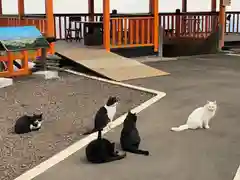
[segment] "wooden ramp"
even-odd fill
[[[104,49],[100,48],[84,48],[79,42],[79,46],[77,43],[73,42],[65,43],[67,42],[56,42],[56,53],[61,56],[72,60],[80,64],[85,67],[94,71],[104,76],[117,81],[121,81],[134,79],[150,77],[157,76],[168,75],[169,73],[153,68],[137,61],[132,59],[122,57],[116,54],[108,52]]]

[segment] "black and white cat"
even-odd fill
[[[139,147],[141,140],[138,130],[136,127],[136,125],[137,117],[135,113],[132,113],[129,111],[125,120],[124,119],[123,128],[121,134],[120,140],[121,146],[124,151],[126,151],[137,154],[142,154],[147,156],[149,155],[149,151],[139,149]]]
[[[102,130],[98,131],[98,138],[95,140],[94,140],[88,144],[85,151],[87,160],[92,163],[104,163],[113,161],[120,160],[126,157],[126,153],[125,152],[121,153],[117,151],[115,151],[115,143],[111,143],[110,141],[106,139],[101,137],[101,131]]]
[[[110,128],[111,128],[111,124],[116,113],[117,106],[119,102],[119,99],[116,97],[114,97],[110,96],[106,104],[100,108],[97,112],[95,116],[94,124],[94,128],[90,131],[83,134],[84,135],[90,134],[98,131],[101,130],[108,125],[109,127]]]
[[[174,131],[183,131],[189,129],[194,129],[203,128],[208,129],[210,128],[209,123],[211,119],[215,116],[217,108],[217,104],[216,101],[207,101],[207,103],[202,107],[200,107],[196,109],[190,114],[186,123],[187,124],[182,125],[178,127],[172,127],[171,130]]]
[[[32,116],[26,115],[22,116],[18,119],[17,120],[14,127],[14,130],[16,134],[22,134],[27,133],[33,131],[39,131],[37,130],[41,129],[42,122],[43,120],[42,113],[40,114],[33,114]]]

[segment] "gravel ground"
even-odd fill
[[[0,90],[0,106],[1,110],[0,119],[0,167],[0,180],[11,180],[15,178],[19,175],[55,154],[81,138],[81,134],[92,125],[94,115],[98,108],[106,102],[107,98],[111,95],[116,95],[120,97],[121,103],[116,116],[119,116],[130,109],[152,97],[152,95],[137,91],[121,87],[108,84],[78,76],[72,75],[65,73],[60,73],[61,79],[45,81],[38,77],[27,77],[15,80],[15,85]],[[43,112],[44,116],[43,128],[39,132],[34,132],[24,135],[17,135],[12,132],[12,128],[16,119],[25,113],[31,114],[38,111]]]

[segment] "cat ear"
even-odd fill
[[[216,100],[215,99],[214,104],[216,104]]]
[[[207,104],[211,103],[209,102],[211,101],[207,100]]]

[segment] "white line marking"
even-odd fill
[[[229,53],[225,55],[234,56],[238,56],[239,58],[240,54],[230,53]]]
[[[240,180],[240,166],[239,166],[237,171],[233,180]]]
[[[30,180],[34,178],[47,170],[65,159],[79,150],[85,146],[97,137],[97,133],[94,133],[78,141],[72,145],[43,162],[31,169],[27,171],[15,179],[16,180]],[[76,72],[71,70],[66,70],[59,68],[57,68],[57,69],[77,75],[82,76],[96,80],[121,86],[137,90],[152,93],[156,95],[156,96],[146,101],[140,105],[132,109],[131,112],[136,113],[138,113],[145,109],[156,102],[162,98],[166,95],[166,93],[146,88],[123,83],[104,79],[102,78],[91,76],[81,73]],[[118,118],[114,121],[112,123],[112,129],[122,124],[127,114],[126,112],[125,114]],[[110,130],[106,128],[105,128],[102,133],[104,134],[108,132]]]

